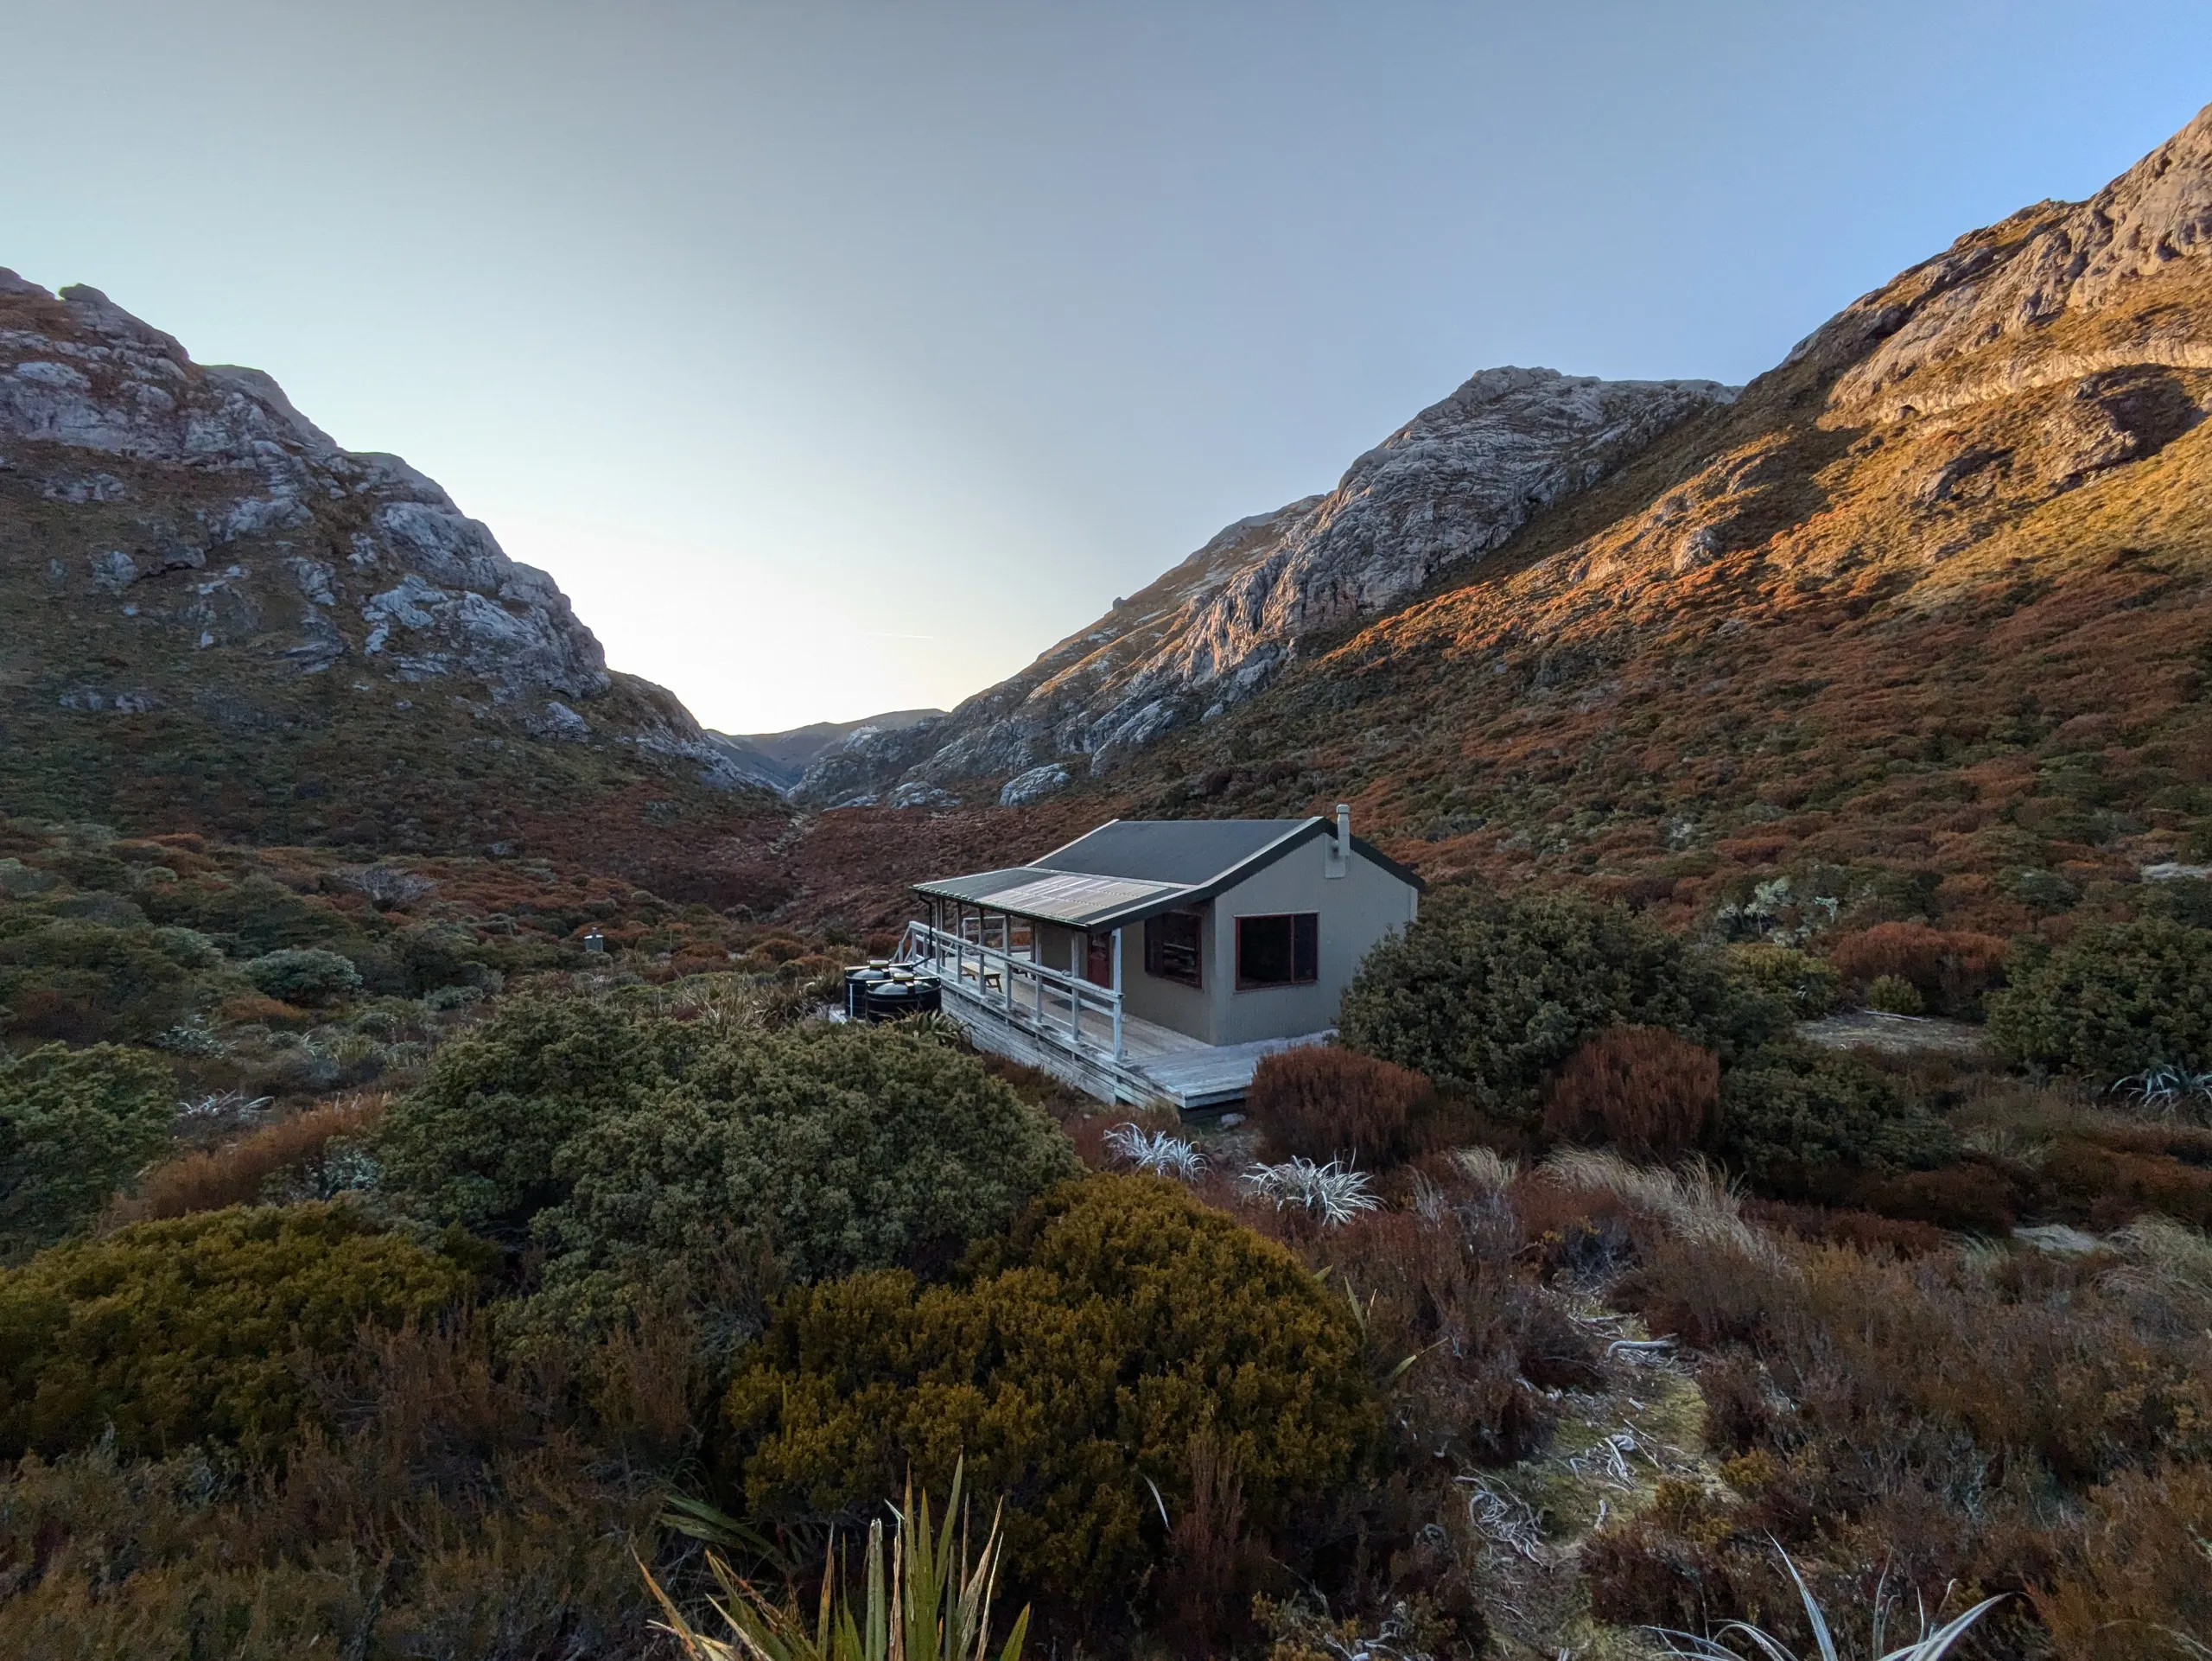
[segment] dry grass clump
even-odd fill
[[[1901,1582],[1971,1600],[1992,1592],[2054,1588],[2040,1607],[2052,1632],[2098,1602],[2136,1599],[2143,1620],[2179,1626],[2196,1618],[2190,1592],[2152,1543],[2132,1553],[2149,1566],[2126,1585],[2115,1543],[2125,1537],[2181,1540],[2193,1490],[2166,1467],[2201,1472],[2212,1449],[2212,1242],[2163,1219],[2147,1223],[2085,1256],[1956,1246],[1904,1259],[1887,1251],[1777,1243],[1764,1261],[1669,1241],[1646,1253],[1614,1290],[1653,1327],[1696,1347],[1715,1454],[1726,1457],[1731,1491],[1684,1492],[1602,1538],[1590,1557],[1592,1601],[1604,1619],[1693,1628],[1789,1607],[1767,1540],[1811,1555],[1821,1594],[1863,1601],[1882,1564]],[[2011,1656],[2031,1645],[2031,1606],[2021,1601],[2004,1608],[1957,1653]],[[2076,1508],[2122,1504],[2142,1514],[2075,1527],[2064,1520]],[[2065,1639],[2062,1657],[2156,1653],[2138,1633],[2133,1650]]]
[[[1318,1161],[1338,1161],[1371,1167],[1398,1162],[1421,1150],[1426,1114],[1435,1097],[1434,1086],[1421,1072],[1348,1049],[1315,1046],[1278,1052],[1262,1058],[1250,1084],[1245,1110],[1258,1135],[1262,1158],[1274,1161],[1301,1158]]]
[[[1648,1027],[1612,1028],[1586,1042],[1554,1076],[1545,1091],[1544,1129],[1548,1136],[1571,1142],[1610,1144],[1624,1152],[1647,1158],[1669,1156],[1697,1145],[1707,1134],[1719,1097],[1719,1063],[1715,1054],[1662,1028]]]
[[[109,1214],[110,1225],[172,1218],[237,1204],[253,1204],[270,1196],[271,1185],[284,1178],[302,1179],[296,1186],[312,1189],[333,1140],[361,1136],[378,1124],[391,1098],[388,1094],[360,1094],[326,1103],[277,1120],[215,1149],[186,1153],[156,1168],[142,1181],[136,1193],[118,1201]]]
[[[2035,1607],[2065,1661],[2202,1661],[2212,1642],[2212,1467],[2165,1461],[2152,1470],[2128,1472],[2094,1491],[2072,1541],[2069,1561],[2046,1588],[2031,1588]]]

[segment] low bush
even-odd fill
[[[2152,1471],[2126,1473],[2091,1493],[2069,1562],[2047,1588],[2030,1594],[2061,1654],[2071,1661],[2200,1661],[2205,1649],[2200,1636],[2212,1632],[2212,1467],[2169,1462]]]
[[[1893,975],[1882,975],[1866,983],[1863,997],[1866,1008],[1878,1012],[1912,1016],[1925,1015],[1927,1003],[1921,991],[1910,981]]]
[[[1828,945],[1829,958],[1844,980],[1862,989],[1868,1007],[1910,1015],[1929,1010],[1946,1015],[1980,1018],[1986,993],[2000,980],[2008,944],[1997,937],[1968,931],[1947,931],[1915,922],[1885,922],[1859,932],[1840,935]],[[1904,982],[1916,994],[1923,1008],[1898,1009],[1874,998],[1873,985],[1883,981]]]
[[[2016,1222],[2022,1195],[2018,1186],[2005,1171],[1990,1162],[1971,1160],[1938,1168],[1876,1176],[1861,1184],[1852,1195],[1857,1203],[1885,1218],[2000,1238],[2008,1237]]]
[[[282,1660],[329,1654],[375,1661],[469,1657],[478,1661],[668,1661],[629,1543],[650,1553],[655,1518],[677,1477],[672,1458],[645,1458],[631,1440],[616,1438],[575,1383],[610,1371],[601,1352],[579,1347],[560,1375],[499,1359],[483,1322],[454,1317],[391,1333],[369,1328],[343,1353],[315,1361],[313,1397],[343,1403],[337,1426],[305,1425],[280,1459],[263,1462],[201,1445],[160,1460],[132,1459],[104,1447],[50,1461],[31,1454],[0,1473],[0,1655],[76,1661]],[[663,1550],[663,1575],[694,1561],[685,1542]]]
[[[1399,1162],[1426,1149],[1423,1132],[1434,1119],[1434,1087],[1418,1072],[1368,1055],[1330,1046],[1307,1046],[1263,1056],[1255,1070],[1246,1098],[1245,1111],[1259,1137],[1261,1158],[1274,1162],[1300,1156],[1318,1162],[1336,1160],[1371,1168]]]
[[[245,977],[262,995],[296,1006],[316,1007],[337,1002],[362,987],[362,976],[349,958],[322,948],[286,948],[254,958],[242,966]]]
[[[519,1243],[537,1212],[566,1197],[569,1183],[553,1169],[556,1152],[596,1116],[620,1113],[662,1084],[695,1035],[670,1023],[652,1024],[604,1005],[577,999],[541,997],[512,999],[482,1028],[440,1048],[426,1084],[391,1106],[375,1144],[386,1188],[397,1199],[436,1223],[454,1222]]]
[[[2212,1347],[2202,1237],[2180,1248],[2148,1235],[2112,1242],[2123,1263],[2020,1250],[1936,1251],[1902,1260],[1844,1247],[1791,1247],[1751,1260],[1726,1258],[1688,1241],[1647,1254],[1615,1293],[1653,1327],[1696,1344],[1709,1447],[1735,1492],[1680,1483],[1632,1522],[1600,1532],[1586,1559],[1594,1609],[1607,1620],[1710,1630],[1728,1619],[1769,1620],[1795,1595],[1757,1569],[1777,1541],[1795,1554],[1820,1595],[1865,1595],[1882,1575],[1909,1613],[1914,1592],[1955,1611],[1993,1591],[2036,1587],[2049,1632],[2035,1632],[2025,1600],[2007,1603],[1963,1654],[2049,1655],[2106,1658],[2161,1654],[2152,1626],[2203,1610],[2199,1471],[2212,1449]]]
[[[1381,1416],[1351,1314],[1288,1254],[1159,1178],[1097,1176],[1061,1186],[1029,1209],[1006,1238],[980,1244],[951,1284],[925,1286],[904,1271],[876,1271],[790,1294],[729,1389],[723,1408],[724,1458],[753,1515],[779,1522],[843,1515],[905,1480],[942,1487],[962,1456],[977,1488],[1007,1493],[1011,1572],[1063,1608],[1109,1610],[1140,1586],[1166,1532],[1159,1514],[1182,1515],[1192,1505],[1192,1439],[1202,1432],[1234,1471],[1249,1526],[1262,1537],[1351,1476],[1381,1431]]]
[[[1585,1042],[1551,1079],[1545,1092],[1544,1131],[1554,1139],[1586,1143],[1608,1143],[1639,1157],[1667,1157],[1700,1145],[1707,1135],[1719,1095],[1720,1067],[1714,1054],[1659,1028],[1612,1028]]]
[[[1797,949],[1766,942],[1731,945],[1726,953],[1729,964],[1743,980],[1785,1005],[1791,1015],[1800,1019],[1816,1019],[1831,1012],[1841,976],[1834,963]]]
[[[80,1448],[111,1427],[121,1452],[168,1454],[203,1438],[271,1453],[292,1434],[302,1410],[302,1360],[343,1349],[365,1321],[395,1327],[449,1305],[472,1282],[467,1268],[396,1236],[378,1233],[350,1207],[316,1204],[287,1207],[243,1207],[127,1227],[104,1239],[50,1249],[21,1268],[0,1272],[0,1458]]]
[[[139,1052],[106,1046],[76,1051],[50,1044],[16,1059],[0,1052],[0,1263],[16,1261],[89,1225],[117,1189],[167,1144],[171,1135],[170,1077],[165,1069]]]
[[[1856,1057],[1795,1042],[1777,1042],[1760,1048],[1723,1076],[1712,1149],[1764,1190],[1786,1198],[1839,1198],[1866,1171],[1932,1168],[1955,1155],[1956,1140],[1942,1122],[1905,1097],[1881,1072]]]
[[[2092,923],[2075,931],[2064,944],[2043,955],[2023,951],[2009,969],[2009,985],[1989,1000],[1989,1036],[2000,1053],[2018,1062],[2107,1081],[2164,1065],[2200,1071],[2212,1068],[2212,932],[2152,914],[2119,923]]]
[[[17,920],[12,931],[0,936],[0,999],[7,1032],[20,1037],[87,1043],[113,1039],[144,1041],[183,1020],[194,1007],[199,985],[193,970],[157,945],[154,931],[35,914]]]
[[[1438,896],[1408,930],[1388,939],[1371,952],[1343,998],[1339,1024],[1344,1045],[1418,1071],[1468,1094],[1484,1110],[1529,1121],[1541,1081],[1592,1035],[1614,1026],[1661,1027],[1719,1053],[1725,1060],[1779,1029],[1789,1017],[1784,1004],[1729,971],[1721,956],[1691,946],[1645,918],[1568,894],[1526,894],[1503,900],[1465,893]]]
[[[627,1279],[687,1257],[739,1247],[772,1249],[784,1271],[804,1281],[861,1270],[955,1258],[969,1242],[1003,1228],[1033,1195],[1081,1168],[1067,1136],[969,1055],[896,1028],[823,1024],[701,1042],[661,1084],[595,1115],[557,1150],[552,1168],[568,1184],[568,1197],[540,1219],[538,1232],[555,1250],[545,1273],[550,1288],[577,1287],[596,1275]]]

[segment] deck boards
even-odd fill
[[[999,999],[978,990],[971,977],[944,982],[946,1011],[963,1021],[979,1046],[1039,1066],[1092,1094],[1119,1100],[1163,1098],[1185,1112],[1222,1106],[1242,1098],[1262,1058],[1274,1052],[1326,1041],[1328,1032],[1218,1047],[1138,1017],[1123,1015],[1122,1060],[1112,1060],[1112,1022],[1103,1013],[1085,1009],[1083,1015],[1084,1048],[1079,1052],[1071,1043],[1067,1000],[1047,997],[1041,1022],[1033,1004],[1017,1003],[1010,1012]]]
[[[1195,1051],[1180,1051],[1141,1062],[1139,1070],[1185,1111],[1242,1099],[1262,1059],[1268,1054],[1326,1041],[1331,1034],[1323,1032],[1289,1038],[1254,1041],[1231,1046],[1198,1046]]]

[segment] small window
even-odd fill
[[[1313,983],[1318,980],[1318,913],[1237,918],[1237,988],[1242,990]]]
[[[1149,976],[1196,988],[1202,988],[1201,917],[1198,913],[1170,912],[1149,920],[1145,924],[1145,968]]]

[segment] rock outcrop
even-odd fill
[[[820,760],[798,786],[802,799],[833,805],[945,795],[1021,774],[1017,799],[1028,800],[1056,768],[1099,773],[1174,729],[1206,719],[1254,694],[1311,639],[1390,609],[1437,576],[1499,547],[1534,516],[1588,488],[1689,417],[1728,403],[1732,390],[1706,381],[1611,382],[1540,369],[1485,370],[1354,461],[1334,490],[1231,525],[1165,576],[1047,652],[1023,673],[975,697],[929,727],[849,743]]]
[[[0,659],[17,748],[54,745],[86,757],[86,793],[73,796],[62,774],[1,778],[16,811],[69,806],[96,813],[132,780],[114,719],[140,718],[126,748],[178,764],[232,799],[278,787],[276,773],[257,778],[257,732],[276,749],[319,730],[382,773],[575,772],[576,762],[550,759],[596,752],[599,773],[635,767],[710,791],[781,786],[739,748],[713,738],[664,690],[608,671],[601,646],[548,574],[515,561],[437,485],[393,455],[346,452],[297,410],[272,379],[252,369],[195,364],[179,343],[87,287],[48,291],[0,271],[0,589],[10,614]],[[327,777],[287,782],[328,796],[340,792]],[[332,820],[282,813],[303,826]]]

